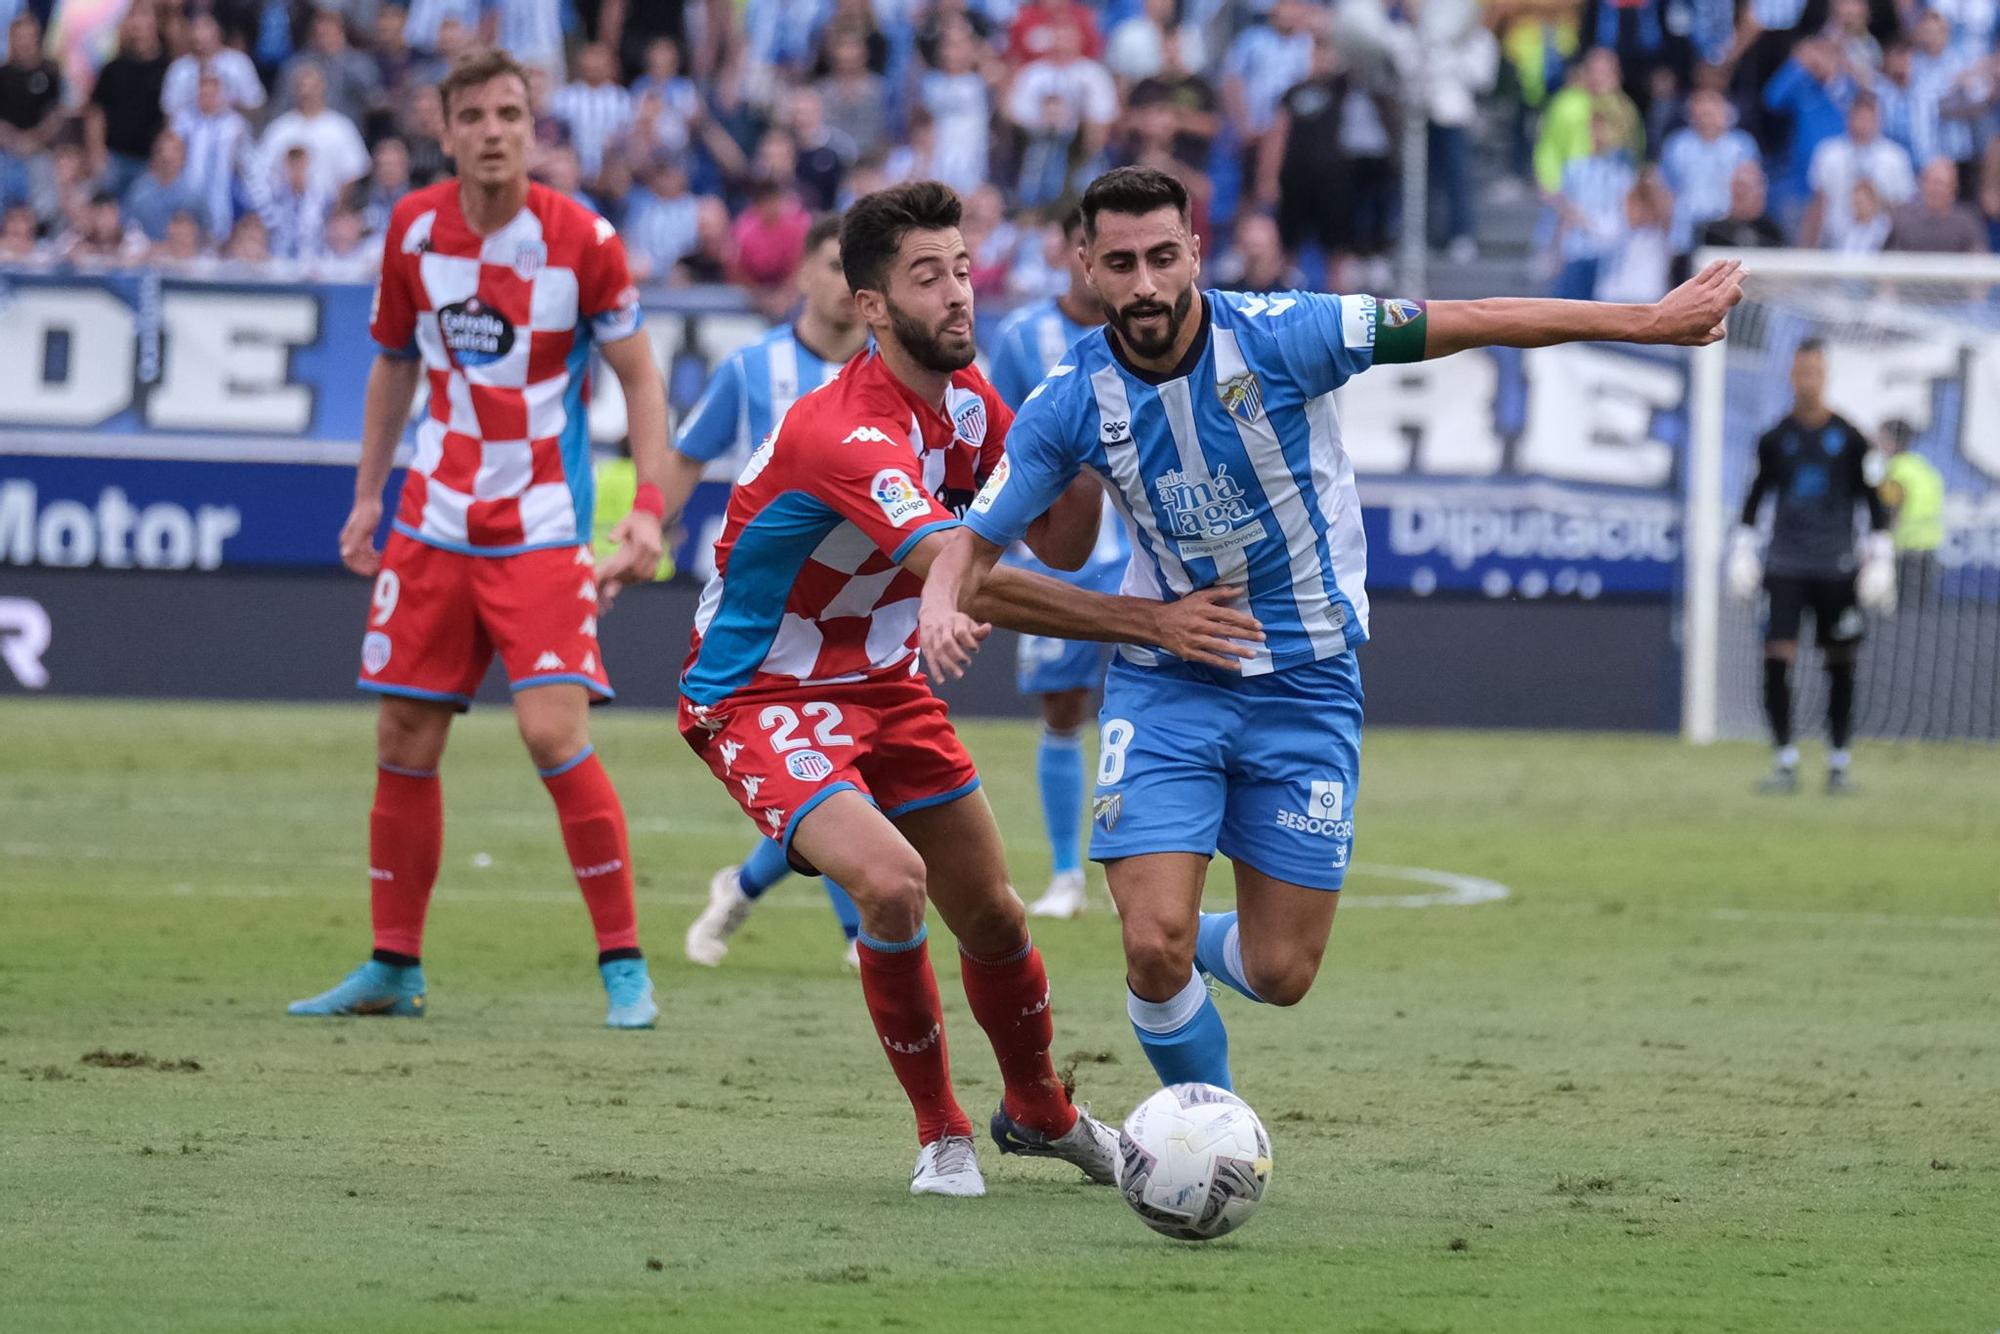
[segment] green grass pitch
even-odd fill
[[[1238,1235],[1201,1248],[1169,1243],[1061,1167],[982,1155],[991,1195],[975,1202],[908,1197],[913,1136],[817,886],[775,889],[719,971],[686,966],[679,942],[714,866],[737,859],[751,832],[661,716],[607,710],[595,731],[632,818],[645,930],[665,1013],[655,1033],[607,1033],[588,934],[543,792],[500,711],[461,722],[445,762],[448,842],[427,948],[432,1014],[422,1022],[289,1020],[284,1003],[327,986],[364,955],[371,716],[364,709],[36,703],[0,704],[0,1327],[10,1331],[756,1330],[1947,1331],[2000,1328],[2000,751],[1863,747],[1852,799],[1751,797],[1764,756],[1748,746],[1697,751],[1660,739],[1382,732],[1369,737],[1354,874],[1318,988],[1297,1010],[1260,1010],[1225,996],[1240,1087],[1274,1134],[1275,1180],[1261,1214]],[[1038,926],[1055,987],[1058,1046],[1095,1109],[1119,1117],[1153,1085],[1125,1022],[1116,924],[1101,908],[1083,921]],[[1026,726],[967,727],[1027,892],[1045,877]],[[946,949],[937,951],[962,1098],[982,1121],[999,1088]],[[1379,900],[1426,891],[1383,866],[1474,874],[1508,886],[1508,898],[1475,906],[1400,908]],[[145,1068],[91,1063],[98,1051],[149,1057]]]

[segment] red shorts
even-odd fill
[[[478,557],[450,551],[392,532],[375,584],[362,649],[360,688],[386,694],[469,705],[496,652],[500,655],[512,690],[559,683],[581,684],[600,700],[613,697],[597,642],[594,567],[588,546],[553,548],[500,557]]]
[[[853,788],[869,798],[890,818],[965,797],[980,785],[976,769],[948,720],[946,707],[921,679],[904,677],[885,681],[738,694],[705,708],[682,697],[678,722],[683,736],[763,833],[782,842],[788,854],[799,818],[836,792]]]

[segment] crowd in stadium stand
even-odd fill
[[[437,82],[454,57],[475,44],[500,44],[532,66],[537,178],[588,203],[620,227],[644,282],[742,284],[773,314],[784,309],[810,217],[889,182],[935,176],[961,190],[981,295],[1037,297],[1065,284],[1058,213],[1097,170],[1132,161],[1170,170],[1189,186],[1215,281],[1244,288],[1385,284],[1402,211],[1400,153],[1412,97],[1427,123],[1429,241],[1450,262],[1476,257],[1479,201],[1533,190],[1544,203],[1538,245],[1559,295],[1650,300],[1701,243],[1984,252],[2000,233],[2000,59],[1994,55],[1997,0],[1285,0],[409,0],[0,0],[6,43],[0,87],[0,261],[345,279],[370,277],[387,215],[401,194],[448,171]],[[1494,160],[1477,188],[1475,152]]]

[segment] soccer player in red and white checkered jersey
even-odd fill
[[[890,1062],[915,1110],[920,1147],[912,1192],[983,1195],[969,1121],[952,1092],[937,984],[927,955],[926,899],[958,937],[965,994],[996,1053],[1006,1089],[991,1128],[1003,1152],[1063,1158],[1104,1183],[1113,1180],[1116,1134],[1074,1107],[1048,1056],[1053,1037],[1047,977],[1008,877],[1000,839],[973,765],[917,666],[917,614],[924,573],[980,484],[1000,466],[1010,412],[973,362],[972,295],[958,199],[945,185],[925,181],[864,196],[844,218],[840,256],[860,313],[876,339],[829,384],[797,401],[751,458],[732,495],[682,681],[681,732],[747,814],[803,870],[825,871],[849,890],[860,912],[859,962],[865,1000]],[[1089,594],[1026,571],[996,571],[978,610],[990,619],[1032,633],[1155,644],[1222,666],[1249,653],[1232,640],[1258,635],[1255,619],[1222,606],[1236,590],[1213,590],[1173,603]],[[1084,481],[1035,524],[1027,539],[1048,564],[1080,566],[1095,540],[1101,502],[1095,482]]]
[[[651,579],[660,559],[666,412],[662,380],[645,338],[622,244],[607,221],[529,179],[524,161],[533,136],[526,71],[504,52],[482,52],[460,61],[441,86],[457,176],[406,196],[391,215],[371,332],[382,348],[369,375],[355,505],[339,537],[343,562],[375,580],[358,685],[380,695],[377,786],[369,829],[374,955],[336,988],[290,1007],[293,1014],[422,1014],[426,997],[419,957],[425,913],[441,857],[442,809],[437,771],[454,714],[466,708],[497,652],[507,673],[520,732],[556,806],[563,838],[594,927],[612,1028],[652,1027],[658,1011],[637,936],[630,855],[622,806],[588,739],[588,705],[613,696],[597,641],[597,615],[621,584]],[[584,410],[593,347],[621,380],[639,485],[632,510],[611,534],[618,548],[601,569],[593,568],[590,451]],[[384,484],[421,375],[430,399],[386,550],[374,550]]]

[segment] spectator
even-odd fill
[[[228,237],[237,215],[238,182],[248,167],[252,175],[260,169],[250,164],[255,156],[252,132],[244,116],[231,105],[219,74],[208,70],[198,79],[196,105],[193,111],[175,116],[173,129],[184,140],[188,182],[196,196],[205,231],[211,237]]]
[[[1869,29],[1870,11],[1869,0],[1832,0],[1828,19],[1820,35],[1834,47],[1847,73],[1859,84],[1865,86],[1883,66],[1883,49]],[[1981,0],[1990,9],[1991,0]]]
[[[1747,127],[1767,154],[1775,156],[1783,149],[1786,107],[1773,105],[1764,95],[1775,76],[1793,59],[1807,34],[1800,25],[1810,0],[1746,0],[1739,6],[1736,35],[1722,62],[1736,70],[1737,103],[1748,110],[1750,123]],[[1839,69],[1839,58],[1831,43],[1821,40],[1819,44],[1827,51],[1831,69]]]
[[[1907,201],[1915,191],[1915,179],[1908,153],[1879,134],[1879,120],[1874,99],[1866,94],[1856,97],[1848,113],[1846,133],[1823,141],[1812,158],[1809,178],[1814,194],[1798,232],[1798,244],[1851,252],[1849,232],[1858,225],[1852,210],[1856,184],[1866,181],[1871,186],[1876,211],[1865,230],[1887,232],[1887,209]]]
[[[992,107],[988,82],[976,67],[979,51],[972,27],[960,21],[944,29],[938,41],[936,68],[921,75],[918,87],[919,102],[933,120],[936,142],[933,167],[937,177],[964,196],[987,179]]]
[[[1702,227],[1698,236],[1701,246],[1745,248],[1767,248],[1784,246],[1785,240],[1781,226],[1768,214],[1766,178],[1761,166],[1754,161],[1738,164],[1731,176],[1729,210],[1724,217]]]
[[[1127,133],[1114,165],[1135,165],[1158,170],[1178,180],[1189,195],[1190,229],[1206,242],[1208,202],[1213,193],[1213,186],[1206,172],[1183,161],[1175,152],[1179,119],[1173,107],[1165,102],[1156,102],[1131,112],[1126,119]]]
[[[848,29],[830,34],[826,43],[830,74],[817,85],[829,129],[852,143],[856,154],[881,152],[888,146],[887,94],[885,81],[868,68],[866,43],[860,35]]]
[[[1891,209],[1887,250],[1977,254],[1989,252],[1985,225],[1978,212],[1959,200],[1959,167],[1948,158],[1940,157],[1925,165],[1919,176],[1919,198]]]
[[[967,0],[933,0],[919,18],[915,32],[915,45],[917,53],[924,63],[933,68],[942,68],[941,50],[946,34],[963,26],[975,40],[980,51],[987,56],[991,56],[994,25],[981,8],[970,8]]]
[[[805,235],[811,224],[811,214],[803,207],[789,182],[764,178],[752,188],[750,206],[733,225],[734,278],[758,290],[752,297],[767,311],[773,297],[786,289],[802,258]],[[788,302],[788,296],[779,302],[778,310]]]
[[[1641,175],[1625,198],[1625,225],[1617,246],[1599,274],[1595,296],[1598,301],[1651,304],[1668,291],[1672,254],[1668,233],[1674,203],[1654,171]]]
[[[60,127],[64,85],[58,66],[43,55],[41,27],[31,14],[22,13],[8,25],[9,48],[6,62],[0,65],[0,202],[10,203],[29,198],[38,185],[34,178],[45,170],[45,154]]]
[[[546,70],[559,82],[565,73],[564,17],[568,6],[561,0],[484,0],[484,12],[477,29],[480,42],[506,51],[527,66]],[[659,8],[673,7],[672,0],[653,0]]]
[[[330,204],[348,184],[365,174],[371,166],[368,151],[354,123],[327,106],[325,79],[316,66],[308,65],[299,68],[293,86],[297,107],[275,118],[266,129],[259,144],[265,172],[275,175],[290,172],[285,164],[292,148],[304,148],[315,194]]]
[[[1552,295],[1567,299],[1591,299],[1601,273],[1620,251],[1628,225],[1628,202],[1639,179],[1614,116],[1601,111],[1592,121],[1593,153],[1571,161],[1565,168],[1557,209],[1560,267]]]
[[[1762,105],[1766,110],[1789,120],[1782,170],[1777,181],[1780,217],[1797,214],[1814,189],[1809,176],[1819,145],[1840,135],[1845,117],[1844,107],[1856,96],[1852,82],[1840,68],[1836,50],[1822,39],[1810,38],[1797,43],[1792,55],[1762,91]]]
[[[1233,290],[1254,293],[1293,291],[1307,286],[1304,277],[1288,256],[1277,224],[1267,213],[1245,211],[1236,221],[1233,248],[1216,264],[1217,285]]]
[[[601,42],[584,46],[577,57],[579,79],[556,90],[550,103],[555,117],[566,128],[571,145],[575,148],[586,179],[595,177],[602,164],[606,145],[633,122],[632,95],[615,81],[616,65],[612,50]]]
[[[72,263],[96,267],[121,265],[137,259],[145,253],[147,245],[143,236],[136,228],[128,228],[123,218],[118,199],[107,191],[100,191],[91,198],[80,228],[66,238],[62,246],[63,258]],[[10,35],[17,51],[21,35],[17,27]]]
[[[206,237],[199,214],[192,210],[183,209],[174,213],[168,221],[164,235],[151,249],[146,257],[147,264],[171,268],[184,268],[198,263],[207,257]]]
[[[1679,83],[1674,73],[1689,66],[1689,54],[1686,39],[1676,34],[1666,0],[1587,0],[1581,11],[1581,29],[1585,39],[1594,46],[1610,50],[1618,56],[1623,77],[1622,88],[1645,116],[1661,93],[1671,102]],[[1421,27],[1429,6],[1419,10],[1418,22]],[[1663,82],[1658,77],[1662,72],[1670,76]]]
[[[1103,61],[1124,88],[1159,75],[1167,66],[1166,48],[1170,37],[1178,41],[1186,67],[1198,68],[1206,64],[1206,47],[1200,27],[1194,24],[1176,21],[1177,0],[1144,0],[1142,11],[1118,23],[1110,32]]]
[[[696,247],[679,260],[669,281],[676,286],[720,284],[727,281],[736,266],[732,224],[725,204],[718,198],[706,196],[699,199],[696,210]]]
[[[38,260],[42,257],[39,221],[33,208],[23,202],[7,206],[4,217],[0,217],[0,262],[17,263]]]
[[[380,244],[372,241],[361,214],[352,208],[339,207],[327,218],[321,248],[311,262],[312,276],[322,281],[337,282],[364,282],[373,280],[379,271],[381,256]]]
[[[145,171],[153,144],[166,121],[160,102],[169,61],[161,44],[153,5],[135,4],[119,23],[119,53],[99,71],[85,110],[85,131],[92,168],[109,190],[120,194]]]
[[[437,86],[425,85],[415,90],[408,104],[408,113],[402,124],[402,137],[409,152],[411,181],[418,187],[428,185],[451,171],[451,163],[442,146],[445,127],[441,97]]]
[[[1481,20],[1477,0],[1426,0],[1417,12],[1415,35],[1429,120],[1428,151],[1431,244],[1444,248],[1454,263],[1466,263],[1477,256],[1474,228],[1469,129],[1476,118],[1476,97],[1493,86],[1498,70],[1498,46]]]
[[[997,188],[989,184],[981,186],[965,199],[962,233],[971,256],[971,283],[977,295],[991,297],[1003,296],[1012,262],[1019,249],[1020,232],[1007,218],[1004,198]]]
[[[194,111],[202,72],[213,72],[220,80],[227,101],[238,110],[248,112],[265,105],[266,90],[253,62],[242,52],[224,46],[221,27],[211,12],[197,12],[189,25],[190,50],[169,65],[161,96],[163,110],[169,119]]]
[[[84,230],[91,201],[100,188],[81,147],[72,143],[58,142],[47,156],[48,168],[36,185],[31,203],[42,222],[45,233],[52,237]]]
[[[1136,111],[1159,103],[1171,107],[1175,118],[1174,154],[1179,160],[1198,171],[1207,172],[1211,146],[1220,125],[1218,114],[1219,98],[1212,84],[1193,70],[1201,63],[1188,57],[1190,49],[1183,28],[1167,31],[1162,46],[1162,64],[1159,72],[1135,84],[1128,99],[1128,106]]]
[[[1388,125],[1394,122],[1394,111],[1388,98],[1375,95],[1343,65],[1332,38],[1322,36],[1316,43],[1312,74],[1283,95],[1260,148],[1257,197],[1262,207],[1275,209],[1282,246],[1296,252],[1315,242],[1330,261],[1351,255],[1372,260],[1385,250],[1394,186]]]
[[[816,79],[831,73],[830,45],[837,37],[854,36],[863,43],[867,68],[875,74],[887,74],[891,54],[889,40],[877,24],[874,6],[871,0],[833,0],[832,12],[822,22],[818,30],[815,55],[809,73]]]
[[[819,211],[831,209],[840,192],[841,181],[857,154],[855,145],[847,136],[827,123],[821,95],[811,88],[801,88],[792,94],[787,103],[786,127],[795,150],[793,172],[808,209]]]
[[[152,242],[164,242],[172,217],[181,212],[199,212],[202,207],[201,193],[187,171],[186,146],[180,135],[169,129],[161,131],[153,146],[148,171],[131,184],[123,199],[124,216]]]
[[[1944,21],[1951,34],[1952,44],[1959,49],[1967,63],[1988,56],[1995,48],[1996,0],[1928,0],[1923,7],[1927,14],[1936,14]]]
[[[823,12],[820,0],[747,0],[743,15],[743,37],[749,69],[761,80],[780,81],[783,73],[802,74],[812,62]]]
[[[645,74],[633,82],[630,89],[637,103],[652,98],[657,107],[652,116],[652,133],[659,148],[672,153],[684,152],[690,141],[692,129],[702,118],[701,95],[694,82],[681,72],[680,46],[670,38],[660,37],[647,44],[645,55]]]
[[[335,196],[323,177],[314,170],[313,156],[303,144],[295,143],[285,149],[270,190],[269,203],[261,210],[268,232],[270,252],[277,258],[302,263],[315,259],[322,249],[325,227]]]
[[[1689,124],[1668,136],[1661,157],[1661,173],[1676,202],[1671,238],[1677,255],[1691,250],[1695,234],[1702,225],[1727,215],[1734,172],[1741,163],[1759,161],[1755,141],[1745,132],[1730,127],[1730,107],[1720,92],[1705,88],[1692,93],[1687,102]]]
[[[1842,254],[1865,255],[1878,253],[1885,248],[1891,229],[1891,220],[1880,193],[1871,181],[1864,178],[1854,182],[1847,223],[1837,238],[1829,239],[1828,248]]]
[[[1096,60],[1103,52],[1102,36],[1092,12],[1077,0],[1031,0],[1017,10],[1009,31],[1006,58],[1011,65],[1018,67],[1054,56],[1059,48],[1073,51],[1087,59]],[[1069,34],[1070,41],[1064,42],[1060,34]]]
[[[1071,193],[1071,175],[1079,156],[1079,126],[1071,119],[1061,95],[1050,92],[1041,97],[1039,119],[1035,124],[1020,126],[1026,133],[1015,184],[1015,196],[1020,203],[1031,208],[1045,207]]]
[[[552,190],[574,200],[589,209],[602,215],[604,210],[596,197],[583,188],[581,168],[574,150],[567,145],[560,145],[542,154],[536,173],[540,180]],[[625,182],[619,196],[629,198],[630,184]],[[607,163],[607,168],[600,173],[600,180],[612,175],[611,167]]]
[[[2000,135],[1987,141],[1983,151],[1976,197],[1979,210],[1987,229],[1987,242],[1989,251],[2000,251]]]
[[[1273,0],[1268,23],[1245,28],[1230,45],[1223,62],[1222,101],[1241,143],[1253,146],[1270,126],[1279,98],[1310,74],[1314,40],[1308,21],[1316,12],[1301,0]]]
[[[374,38],[369,54],[374,63],[377,84],[386,108],[404,107],[418,88],[438,83],[445,71],[435,58],[416,51],[406,40],[407,11],[403,5],[383,4],[377,12],[374,23]]]
[[[687,173],[676,161],[658,160],[646,164],[639,172],[639,181],[628,197],[625,221],[621,232],[631,256],[635,282],[670,273],[682,258],[696,248],[699,201],[689,192]]]
[[[326,103],[332,110],[359,125],[381,98],[381,74],[375,62],[350,45],[344,19],[336,11],[321,9],[312,16],[308,46],[288,63],[282,81],[281,110],[297,107],[297,81],[304,68],[316,68],[322,77]]]
[[[935,122],[927,111],[920,107],[911,114],[906,135],[907,142],[885,153],[864,154],[849,173],[844,188],[844,196],[850,201],[866,193],[854,180],[863,162],[880,163],[883,186],[910,181],[940,179],[938,171]]]
[[[1941,154],[1968,166],[1975,155],[1974,121],[1982,114],[1991,95],[1986,82],[1986,62],[1952,40],[1952,24],[1943,14],[1934,9],[1924,12],[1915,25],[1910,70],[1911,157],[1918,166]]]
[[[643,69],[648,48],[656,38],[671,39],[686,56],[685,65],[694,76],[704,81],[717,70],[719,48],[734,44],[732,30],[741,26],[714,19],[722,7],[710,2],[705,13],[699,0],[668,0],[598,0],[596,36],[617,53],[623,72],[636,74]],[[689,23],[689,10],[700,23],[698,27]],[[587,12],[591,6],[587,3],[579,6]]]
[[[487,0],[410,0],[404,23],[404,40],[419,52],[438,55],[449,61],[479,28]]]
[[[237,219],[224,247],[222,258],[235,264],[251,268],[268,266],[272,258],[268,229],[258,214],[250,211]]]
[[[1876,98],[1883,134],[1906,150],[1916,163],[1927,159],[1920,150],[1916,136],[1916,106],[1919,89],[1911,82],[1913,47],[1905,40],[1898,38],[1883,48],[1881,67],[1867,86]]]
[[[1610,117],[1620,140],[1636,158],[1643,156],[1645,145],[1643,122],[1635,104],[1621,91],[1618,57],[1599,47],[1586,53],[1573,67],[1563,89],[1550,98],[1533,156],[1536,181],[1544,195],[1553,196],[1561,192],[1565,168],[1571,160],[1593,154],[1595,142],[1594,119],[1600,113]]]
[[[347,193],[345,206],[359,214],[365,234],[380,235],[386,232],[394,207],[412,188],[408,150],[401,138],[386,136],[377,142],[371,156],[371,168],[367,176],[353,184]]]
[[[1007,112],[1010,119],[1028,135],[1047,134],[1054,124],[1074,135],[1076,146],[1071,166],[1094,160],[1102,151],[1119,109],[1115,83],[1103,65],[1083,54],[1078,27],[1064,24],[1050,25],[1048,54],[1020,68],[1008,94]],[[1050,98],[1058,104],[1053,119],[1046,104]],[[1280,0],[1292,5],[1298,0]]]

